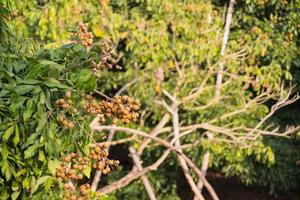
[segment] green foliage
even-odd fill
[[[14,16],[16,26],[30,37],[47,43],[48,50],[40,49],[30,41],[17,39],[12,45],[1,45],[0,51],[1,77],[0,87],[1,135],[1,179],[2,197],[33,194],[38,188],[32,186],[38,184],[44,186],[46,193],[37,193],[37,199],[54,192],[54,181],[49,177],[59,163],[57,159],[63,150],[71,150],[78,147],[83,153],[89,139],[78,126],[75,130],[64,129],[56,123],[57,110],[53,102],[62,96],[65,90],[90,92],[99,85],[98,90],[112,94],[129,81],[136,80],[128,89],[127,93],[142,100],[145,109],[152,111],[141,128],[148,130],[162,117],[162,107],[152,102],[162,97],[162,89],[178,93],[178,98],[186,96],[192,88],[198,87],[209,71],[209,65],[215,65],[220,59],[219,54],[222,36],[224,6],[218,0],[212,4],[202,1],[150,0],[113,0],[108,4],[104,1],[57,0],[38,5],[37,1],[24,0],[18,4]],[[288,80],[298,77],[290,71],[299,68],[299,53],[296,48],[299,43],[299,0],[294,0],[287,4],[283,1],[242,1],[237,1],[225,62],[229,73],[239,71],[239,78],[222,88],[222,92],[227,98],[205,109],[197,109],[213,100],[215,79],[211,77],[207,82],[208,88],[197,99],[185,103],[180,112],[183,124],[207,122],[237,109],[267,88],[279,89],[283,77]],[[298,187],[296,178],[290,179],[291,174],[299,174],[299,170],[293,165],[299,156],[297,151],[288,151],[293,142],[280,141],[260,138],[248,148],[240,148],[235,145],[205,142],[186,152],[197,164],[201,165],[201,157],[208,149],[212,154],[211,167],[219,170],[228,176],[239,176],[244,183],[266,185],[273,191],[294,189]],[[110,71],[102,71],[95,76],[88,67],[91,58],[96,58],[97,48],[88,52],[79,45],[65,45],[61,47],[57,44],[68,39],[67,28],[80,21],[88,21],[95,36],[115,44],[123,56],[119,62],[124,68],[122,73],[111,75]],[[175,199],[176,184],[172,178],[176,167],[175,157],[171,159],[158,173],[150,173],[149,177],[162,199]],[[268,106],[254,104],[243,113],[227,119],[217,121],[217,125],[232,124],[236,126],[254,126],[268,111]],[[118,198],[126,199],[134,195],[141,199],[146,197],[139,182],[135,183],[117,193]],[[162,150],[158,148],[148,148],[144,156],[145,164],[152,163]],[[187,143],[196,140],[204,133],[201,129],[182,140]],[[68,116],[87,129],[87,120],[77,116]],[[240,59],[235,59],[232,54],[243,49],[248,54]],[[184,82],[178,72],[178,68],[184,72]],[[249,79],[253,80],[250,85],[244,84]],[[224,81],[230,80],[230,76],[225,75]],[[1,25],[1,30],[10,25]],[[176,87],[176,83],[181,82],[180,87]]]
[[[0,183],[1,199],[18,199],[47,199],[51,196],[56,199],[60,195],[59,184],[54,177],[56,168],[60,165],[59,159],[63,153],[76,150],[84,154],[88,153],[88,146],[91,140],[86,133],[89,129],[90,116],[85,116],[82,102],[79,93],[90,93],[97,85],[97,80],[92,72],[90,61],[97,59],[101,52],[92,50],[88,51],[78,44],[68,44],[58,48],[48,50],[42,49],[30,41],[25,40],[14,33],[15,29],[9,28],[10,22],[5,21],[8,28],[1,32],[6,32],[7,40],[0,43],[0,141],[0,167]],[[57,118],[61,111],[55,103],[57,99],[62,98],[66,90],[73,91],[72,99],[80,113],[65,112],[66,117],[75,123],[74,129],[68,129],[59,124]]]

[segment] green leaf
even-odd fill
[[[48,192],[53,184],[53,180],[55,179],[52,178],[50,178],[44,183],[45,191]]]
[[[37,151],[40,146],[40,145],[37,141],[36,143],[32,145],[27,149],[25,150],[24,154],[24,158],[27,159],[33,156],[37,153]]]
[[[40,81],[33,79],[17,79],[16,83],[19,85],[21,84],[30,85],[35,85],[40,83]]]
[[[46,102],[46,106],[50,111],[52,108],[51,99],[51,95],[48,89],[45,90],[46,96],[46,100],[45,104]]]
[[[0,151],[1,149],[2,151],[1,150],[2,159],[5,160],[8,158],[9,152],[6,144],[3,144],[2,147],[2,149],[0,147]]]
[[[41,129],[42,131],[42,129],[45,125],[47,121],[47,116],[48,114],[47,113],[43,113],[40,117],[39,122],[38,120],[38,125],[36,129],[36,132],[39,132]]]
[[[10,166],[8,160],[3,160],[2,163],[1,169],[3,174],[4,174],[7,181],[9,181],[11,177],[12,174],[11,173]]]
[[[44,92],[41,92],[40,95],[40,102],[38,103],[44,104],[46,100],[46,97]]]
[[[91,166],[88,166],[87,168],[83,170],[83,174],[89,178],[90,178],[91,168]]]
[[[41,150],[39,150],[38,160],[43,161],[45,160],[45,155],[43,151]]]
[[[17,145],[19,143],[20,139],[19,130],[18,125],[15,125],[15,135],[13,139],[14,144]]]
[[[33,186],[31,190],[31,194],[33,194],[36,190],[37,192],[38,187],[45,182],[50,178],[52,177],[50,176],[45,176],[38,178],[38,179]]]
[[[22,145],[22,149],[23,149],[34,143],[39,135],[42,133],[38,132],[36,133],[30,134],[30,135],[27,139],[25,143]]]
[[[16,191],[12,193],[11,198],[12,200],[16,200],[18,197],[20,193],[20,191]]]
[[[37,86],[31,85],[20,85],[15,88],[15,92],[19,95],[23,95],[29,92],[35,88]]]
[[[31,99],[29,99],[26,104],[26,108],[23,114],[23,120],[26,121],[30,118],[33,112],[33,100]]]
[[[22,169],[18,171],[15,176],[18,177],[26,173],[27,172],[26,169]]]
[[[57,80],[52,78],[48,78],[50,79],[46,79],[43,83],[48,87],[53,88],[65,89],[69,89],[69,87],[61,83]]]
[[[23,179],[22,184],[22,185],[25,189],[29,189],[30,187],[30,178],[29,177],[25,177],[25,179]]]
[[[43,60],[39,62],[43,65],[46,65],[47,67],[47,65],[60,71],[64,68],[64,66],[52,61],[48,60]]]
[[[61,162],[55,159],[53,160],[49,160],[48,163],[48,169],[51,174],[54,175],[56,174],[56,169],[59,168],[59,167],[61,163]]]
[[[11,187],[13,191],[15,191],[19,190],[19,183],[15,181],[12,183],[12,187]]]
[[[3,141],[7,141],[10,137],[14,131],[14,126],[13,126],[9,128],[4,132],[4,133],[2,137]]]

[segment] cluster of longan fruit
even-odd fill
[[[74,185],[69,183],[65,183],[64,186],[65,191],[64,194],[63,200],[85,200],[89,199],[88,195],[89,195],[90,188],[90,184],[85,184],[80,186],[78,190],[77,191]]]
[[[96,72],[101,69],[105,68],[109,69],[116,68],[117,70],[121,70],[122,68],[121,66],[117,65],[118,54],[113,51],[111,47],[110,47],[105,43],[102,44],[103,52],[101,56],[100,60],[97,64],[95,61],[92,61],[93,72]]]
[[[76,31],[73,35],[80,41],[83,46],[88,47],[92,46],[93,42],[93,38],[94,38],[93,34],[90,32],[88,32],[88,27],[87,23],[79,23],[77,27],[77,33]]]
[[[98,170],[102,172],[103,174],[107,174],[111,171],[111,167],[113,166],[117,166],[119,165],[119,161],[117,160],[112,160],[107,158],[108,154],[108,152],[105,145],[101,146],[97,146],[90,152],[89,157],[95,161],[92,166],[93,168]]]
[[[58,116],[58,122],[67,128],[70,129],[74,128],[74,123],[66,118],[65,115],[62,114]]]
[[[116,124],[119,120],[120,121],[124,123],[128,123],[137,121],[138,115],[139,117],[138,110],[139,110],[141,105],[139,101],[132,98],[126,95],[122,96],[116,96],[111,99],[107,100],[104,100],[98,103],[94,101],[92,97],[88,98],[88,102],[85,106],[85,108],[88,113],[95,114],[99,114],[98,119],[99,123],[104,123],[105,121],[105,116],[110,118],[112,119],[112,123]]]
[[[123,96],[116,96],[111,100],[102,101],[99,103],[102,113],[106,115],[108,117],[112,118],[112,123],[116,124],[119,120],[120,121],[124,123],[136,122],[139,115],[137,111],[139,110],[141,105],[139,101],[132,98],[126,95]]]
[[[79,180],[83,179],[83,176],[82,171],[88,167],[90,159],[87,157],[83,157],[77,156],[77,154],[73,152],[74,153],[69,154],[63,158],[63,162],[64,161],[58,169],[57,167],[56,173],[56,177],[60,180]]]
[[[93,148],[88,156],[89,157],[83,157],[73,152],[63,157],[63,161],[60,167],[56,169],[56,176],[58,180],[65,182],[63,186],[64,190],[64,199],[67,200],[84,200],[89,198],[88,195],[89,195],[90,185],[86,184],[82,185],[77,188],[73,183],[73,181],[77,181],[82,180],[84,176],[82,175],[83,170],[87,168],[91,163],[94,169],[101,170],[103,174],[108,174],[113,166],[118,166],[120,161],[108,159],[107,157],[109,154],[107,148],[108,148],[107,144],[101,144],[103,145],[98,145]]]
[[[65,111],[70,111],[75,114],[78,113],[78,109],[73,106],[72,95],[71,91],[66,91],[65,95],[65,99],[58,99],[56,102],[57,105]],[[64,114],[60,114],[58,117],[58,122],[65,126],[66,128],[70,128],[70,129],[74,127],[74,123],[66,118]]]

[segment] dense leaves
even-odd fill
[[[154,102],[162,97],[162,90],[177,92],[179,98],[186,96],[192,88],[196,88],[205,79],[211,65],[216,66],[221,59],[219,55],[222,40],[224,1],[215,1],[211,4],[203,1],[143,0],[94,1],[90,0],[83,2],[78,0],[38,1],[23,0],[14,6],[12,15],[8,16],[8,10],[1,7],[1,32],[7,37],[1,37],[0,60],[0,104],[1,172],[0,181],[3,197],[17,198],[35,194],[37,200],[56,193],[57,182],[51,177],[59,165],[60,153],[65,150],[72,151],[76,148],[87,154],[90,140],[82,128],[89,130],[87,124],[90,119],[82,118],[82,110],[77,114],[67,113],[68,120],[74,121],[75,129],[69,129],[61,125],[57,119],[60,110],[54,102],[64,96],[66,90],[70,90],[74,96],[74,104],[81,106],[85,104],[80,98],[80,92],[91,92],[95,89],[112,94],[129,82],[127,93],[142,100],[147,116],[139,127],[148,131],[162,116],[162,107]],[[228,48],[225,58],[227,73],[238,71],[239,78],[222,88],[222,93],[227,97],[220,102],[213,102],[215,78],[207,80],[208,89],[193,101],[186,102],[179,112],[184,124],[205,122],[219,117],[223,114],[239,109],[244,103],[269,88],[279,89],[283,79],[299,81],[296,73],[299,67],[299,1],[248,1],[240,0],[236,4]],[[212,156],[210,166],[229,176],[238,176],[245,184],[254,184],[267,185],[272,193],[277,190],[288,190],[299,187],[296,176],[300,173],[295,163],[299,157],[299,151],[294,150],[299,146],[299,140],[290,141],[258,138],[250,147],[246,148],[220,143],[212,143],[206,140],[186,152],[200,166],[203,153],[210,150]],[[101,61],[102,49],[96,46],[89,51],[79,44],[69,43],[69,28],[81,21],[88,21],[96,40],[104,40],[113,45],[121,52],[121,56],[115,58],[114,66],[122,66],[121,73],[110,73],[115,67],[98,70],[97,63]],[[150,179],[161,198],[175,199],[176,182],[173,178],[178,166],[174,158],[170,158],[159,172],[151,173]],[[253,126],[270,110],[267,105],[253,104],[243,113],[223,121],[216,121],[219,126],[229,123],[239,126]],[[118,197],[125,199],[135,196],[146,196],[139,184],[135,183],[125,189],[117,192]],[[147,166],[163,151],[159,148],[150,148],[143,155]],[[28,37],[45,43],[46,50],[30,40],[26,40],[19,36],[10,36],[22,31]],[[205,133],[201,129],[185,138],[184,142],[192,142]],[[9,18],[14,20],[14,25],[20,29],[11,30],[9,23],[5,23]],[[107,181],[113,180],[125,171],[121,171]],[[200,108],[211,101],[212,105],[205,109]],[[176,83],[182,81],[181,87],[176,87]],[[178,69],[183,71],[184,77],[178,73]],[[226,76],[224,81],[230,80],[230,75]]]

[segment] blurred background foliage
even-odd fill
[[[56,48],[69,41],[69,29],[82,21],[87,23],[98,41],[106,41],[116,46],[121,56],[118,64],[124,68],[122,72],[112,73],[108,69],[97,73],[97,89],[112,96],[118,90],[128,83],[133,83],[125,92],[142,101],[145,110],[149,113],[147,119],[139,124],[145,130],[152,128],[162,115],[161,108],[152,101],[161,97],[162,88],[170,91],[179,90],[180,96],[184,96],[204,78],[207,67],[207,58],[214,62],[218,61],[227,1],[215,0],[211,1],[189,0],[67,0],[24,0],[12,5],[12,25],[15,33],[22,34],[15,43],[22,44],[22,48],[16,46],[14,50],[9,50],[2,45],[1,52],[17,54],[8,59],[22,70],[22,66],[49,66],[41,58],[58,63],[58,70],[79,70],[71,73],[85,73],[72,66],[77,61],[75,57],[80,57],[80,66],[84,68],[87,54],[83,50]],[[228,60],[227,66],[229,72],[239,71],[242,78],[224,88],[222,92],[232,98],[225,99],[222,104],[218,104],[205,110],[192,110],[195,105],[192,101],[179,111],[184,123],[200,123],[237,108],[242,104],[242,99],[235,98],[240,95],[249,100],[267,87],[279,88],[282,81],[299,83],[300,57],[299,52],[300,0],[237,0],[234,10],[232,26],[227,50],[229,54],[244,49],[248,55],[242,60]],[[299,135],[290,140],[273,138],[260,139],[252,146],[245,149],[225,144],[206,141],[187,151],[189,156],[200,166],[203,154],[207,151],[211,152],[210,168],[219,171],[227,177],[237,176],[244,184],[267,186],[272,194],[284,191],[292,191],[299,188],[300,169],[295,164],[300,158]],[[173,177],[180,172],[175,157],[171,157],[158,171],[149,174],[149,178],[160,199],[178,199],[178,181]],[[40,110],[47,111],[47,98],[58,97],[67,88],[43,85],[41,91],[21,94],[27,98],[18,101],[26,107],[35,106],[37,118]],[[242,115],[229,120],[237,125],[254,124],[267,113],[272,102],[268,102],[264,105],[255,105]],[[8,178],[14,174],[9,191],[17,191],[21,185],[26,188],[26,177],[30,177],[30,185],[36,184],[32,177],[41,177],[40,171],[25,173],[29,175],[18,174],[12,166],[9,172],[3,169],[4,158],[2,158],[2,173]],[[278,123],[283,126],[299,124],[298,103],[275,116],[270,122]],[[146,194],[141,184],[137,181],[123,189],[118,190],[115,194],[118,199],[146,199]],[[31,129],[42,140],[47,140],[49,131],[56,126],[56,121],[52,123],[47,121],[46,126],[36,131],[38,125],[34,118],[30,118],[32,125]],[[153,146],[143,153],[144,166],[155,161],[163,150]],[[177,64],[184,66],[187,79],[181,88],[174,87],[179,78],[175,68]],[[120,170],[103,179],[108,183],[125,174],[130,167],[123,166]],[[35,152],[39,155],[43,152],[48,156],[58,153],[60,149],[49,149],[41,143]],[[213,90],[209,90],[196,101],[204,104],[212,99]],[[59,136],[52,140],[62,140],[63,148],[71,144],[64,132],[58,132]],[[53,72],[47,72],[46,78],[54,78],[64,83],[64,78]],[[37,168],[47,171],[47,160],[34,163]],[[249,76],[254,77],[252,84],[248,86],[249,90],[244,90],[244,80]],[[47,50],[41,53],[31,40],[39,41]],[[15,85],[29,85],[34,83],[24,83],[16,77],[11,77]],[[183,140],[192,141],[204,133],[200,131]],[[44,95],[46,99],[42,109],[37,103]],[[12,126],[13,132],[25,125],[16,123]],[[33,164],[33,159],[25,158],[26,168]],[[24,141],[22,148],[23,152],[32,143]],[[9,152],[21,150],[7,145]],[[36,96],[31,103],[27,100],[30,95]],[[19,161],[11,160],[8,165],[13,166]],[[22,71],[22,76],[26,76],[30,69]],[[4,57],[0,63],[7,63],[8,58]],[[27,52],[35,52],[27,59]],[[88,138],[82,138],[83,144],[88,142]],[[213,85],[215,80],[209,80],[209,85]],[[1,143],[2,155],[5,144]],[[67,53],[68,61],[63,60]],[[52,94],[47,97],[47,90]],[[10,101],[16,101],[9,96]],[[122,158],[115,155],[122,162]],[[1,29],[6,26],[1,24]],[[26,42],[23,38],[29,38]]]

